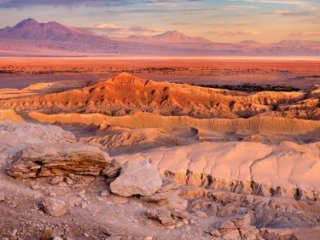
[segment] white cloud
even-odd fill
[[[283,0],[240,0],[243,2],[247,2],[262,3],[279,4],[285,5],[289,5],[300,6],[307,5],[311,2],[307,1],[299,1]]]
[[[272,12],[272,14],[284,16],[310,16],[315,15],[315,12],[309,11],[300,11],[286,10],[278,9],[280,10],[276,10]]]
[[[211,34],[222,36],[238,36],[255,35],[259,35],[260,33],[259,31],[249,30],[237,30],[235,31],[209,31],[210,35]]]
[[[224,6],[223,9],[226,10],[245,10],[250,9],[254,9],[257,7],[252,6],[236,5],[226,5],[228,6]]]
[[[128,29],[132,34],[148,35],[160,33],[162,32],[161,30],[154,28],[150,28],[139,26],[134,26]]]
[[[116,24],[108,23],[101,23],[103,24],[99,24],[95,25],[95,28],[99,29],[110,30],[121,30],[122,28],[122,27]]]
[[[300,32],[292,33],[291,36],[294,37],[311,37],[309,38],[314,37],[320,37],[320,31],[316,32],[316,31],[314,32]]]

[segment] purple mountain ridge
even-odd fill
[[[270,44],[263,44],[249,40],[236,43],[217,43],[201,37],[192,37],[177,31],[169,31],[152,36],[131,36],[127,38],[119,39],[114,39],[99,35],[93,32],[79,28],[66,26],[56,22],[41,23],[31,18],[23,20],[14,26],[0,29],[0,55],[121,55],[184,56],[204,56],[227,55],[252,56],[320,56],[320,41],[312,41],[286,40]]]

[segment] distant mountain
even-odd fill
[[[267,45],[256,49],[257,54],[267,54],[272,55],[276,54],[283,55],[320,55],[320,41],[304,40],[286,40],[282,41]]]
[[[19,23],[13,27],[7,27],[1,30],[0,31],[0,37],[11,39],[37,40],[42,40],[63,41],[78,40],[79,37],[88,37],[88,36],[92,37],[92,33],[77,29],[78,28],[72,28],[64,26],[56,22],[40,23],[33,19],[29,18],[29,19],[24,20]]]
[[[241,46],[250,47],[259,47],[263,45],[263,44],[260,43],[256,41],[249,40],[245,40],[245,41],[238,42],[237,44]]]
[[[97,53],[104,51],[112,53],[116,53],[116,49],[120,46],[117,42],[104,37],[99,36],[91,32],[80,29],[65,26],[56,22],[40,23],[35,20],[30,18],[22,21],[13,27],[7,27],[3,29],[0,29],[0,46],[2,50],[5,46],[9,50],[15,50],[28,51],[28,50],[40,52],[48,50],[52,51],[73,52],[90,52]]]
[[[132,36],[128,38],[131,40],[140,41],[144,42],[145,41],[150,41],[158,43],[212,43],[211,41],[203,38],[197,37],[191,37],[177,31],[168,31],[157,35],[148,37],[142,36]]]
[[[237,43],[216,43],[204,38],[196,37],[191,37],[177,31],[169,31],[152,36],[132,36],[128,38],[120,39],[113,39],[98,35],[90,31],[79,28],[65,26],[59,23],[55,22],[40,23],[33,19],[29,18],[24,20],[12,27],[6,27],[0,30],[0,55],[72,55],[132,55],[169,56],[199,56],[232,55],[247,56],[259,55],[273,56],[282,55],[316,55],[320,56],[320,41],[296,41],[288,40],[266,45],[250,40]]]

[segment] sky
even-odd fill
[[[197,36],[206,38],[216,42],[235,42],[247,40],[253,40],[263,43],[267,43],[290,39],[309,40],[320,40],[320,0],[196,0],[0,0],[0,27],[11,26],[26,18],[33,18],[40,22],[55,21],[71,26],[88,28],[98,33],[112,37],[125,37],[133,35],[155,35],[167,31],[176,30],[191,36]]]

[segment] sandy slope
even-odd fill
[[[219,132],[244,133],[277,133],[300,134],[312,134],[315,136],[319,134],[320,122],[315,120],[295,119],[281,117],[257,116],[246,119],[225,119],[221,118],[199,119],[186,116],[163,116],[151,113],[137,113],[127,116],[116,117],[100,114],[79,114],[75,113],[65,114],[46,114],[38,112],[30,112],[28,116],[40,122],[70,124],[78,124],[102,126],[115,125],[123,127],[136,128],[160,128],[171,129],[177,127],[192,127],[202,129],[213,130]]]

